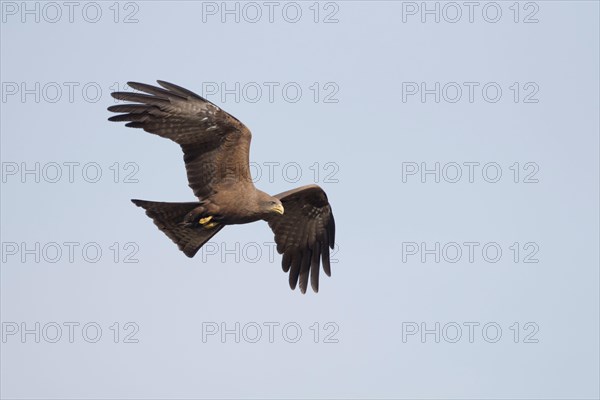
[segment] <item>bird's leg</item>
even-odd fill
[[[207,210],[203,207],[201,206],[194,209],[187,214],[186,215],[183,220],[183,224],[188,227],[193,228],[198,226],[198,224],[203,225],[201,224],[203,223],[198,221],[206,218],[202,218],[206,213]],[[204,221],[207,222],[209,221]]]
[[[204,206],[199,206],[188,213],[184,218],[182,224],[187,227],[192,228],[196,228],[200,226],[205,229],[211,229],[216,227],[220,225],[218,221],[214,221],[220,219],[217,217],[215,217],[214,211],[217,211],[212,209],[208,209]]]

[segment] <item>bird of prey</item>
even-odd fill
[[[173,241],[186,256],[193,257],[203,245],[226,225],[242,224],[265,220],[274,232],[277,250],[282,256],[282,268],[289,276],[289,285],[293,291],[298,283],[302,293],[306,293],[309,277],[312,289],[318,293],[320,261],[326,274],[331,276],[329,248],[334,249],[335,225],[332,210],[325,192],[317,185],[304,186],[272,196],[256,188],[252,181],[249,168],[250,130],[237,119],[206,99],[182,87],[163,81],[157,81],[160,87],[128,81],[130,87],[140,92],[115,92],[111,94],[116,99],[134,103],[114,105],[107,109],[118,114],[109,118],[110,121],[127,121],[126,127],[141,128],[150,133],[172,140],[181,146],[189,184],[199,201],[179,203],[158,202],[132,199],[133,204],[144,209],[155,225]]]

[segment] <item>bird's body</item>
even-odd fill
[[[162,88],[134,82],[127,83],[132,87],[145,93],[117,92],[112,94],[114,98],[139,103],[110,106],[109,111],[121,113],[108,119],[112,121],[127,121],[126,126],[143,129],[148,132],[173,140],[182,147],[189,184],[199,201],[186,203],[171,203],[131,200],[138,206],[144,208],[160,230],[173,240],[188,257],[193,257],[206,242],[226,225],[244,224],[265,219],[274,232],[278,252],[283,255],[282,264],[283,270],[290,273],[289,278],[290,288],[295,289],[299,279],[301,292],[305,293],[309,277],[314,291],[318,291],[319,264],[322,259],[324,272],[330,276],[329,248],[334,248],[335,225],[331,209],[324,191],[318,185],[308,185],[273,196],[257,189],[252,182],[249,169],[249,150],[252,135],[247,127],[238,120],[207,100],[188,90],[166,82],[158,81]]]
[[[199,218],[211,216],[213,222],[217,222],[227,225],[244,224],[258,221],[267,218],[273,214],[270,208],[261,207],[261,202],[266,201],[272,201],[276,204],[280,203],[267,194],[252,187],[244,187],[234,186],[230,190],[217,192],[206,198],[202,199],[202,204],[192,212],[196,220]]]

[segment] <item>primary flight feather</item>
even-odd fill
[[[299,284],[302,294],[306,292],[309,280],[314,291],[318,292],[320,262],[326,275],[331,276],[329,249],[334,247],[335,233],[334,217],[325,192],[317,185],[308,185],[272,196],[256,188],[251,179],[249,166],[250,130],[238,120],[209,101],[182,87],[163,81],[157,81],[160,87],[128,81],[129,86],[143,93],[123,92],[111,93],[114,98],[133,103],[110,106],[108,110],[119,114],[109,118],[110,121],[127,121],[126,127],[141,128],[150,133],[173,140],[182,147],[189,185],[200,202],[172,203],[132,200],[135,205],[144,208],[157,227],[173,240],[188,257],[193,257],[203,245],[226,225],[242,224],[263,220],[267,221],[274,233],[278,251],[282,255],[282,269],[289,274],[289,285],[293,289]]]

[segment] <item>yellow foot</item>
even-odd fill
[[[199,224],[204,225],[206,225],[212,218],[212,216],[210,216],[203,218],[199,219]]]
[[[207,216],[207,217],[199,219],[199,224],[202,225],[203,228],[207,229],[211,229],[217,226],[219,224],[215,222],[209,222],[212,220],[213,216]]]

